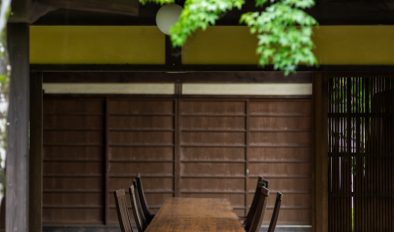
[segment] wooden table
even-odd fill
[[[171,198],[167,199],[145,231],[146,232],[227,232],[245,232],[237,216],[233,211],[231,206],[228,200],[224,199],[200,198]]]

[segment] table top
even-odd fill
[[[229,201],[225,199],[201,198],[171,198],[166,200],[145,231],[146,232],[215,232],[213,231],[222,232],[245,232],[237,216],[233,211]]]

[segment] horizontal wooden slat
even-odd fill
[[[173,143],[173,133],[171,132],[121,132],[117,132],[111,131],[108,139],[110,144],[169,144]]]
[[[200,129],[207,130],[244,130],[245,128],[245,119],[240,117],[230,117],[226,116],[220,117],[210,117],[197,116],[193,117],[183,117],[180,122],[181,123],[180,127],[182,131],[189,130],[196,130]]]
[[[88,130],[89,129],[95,129],[102,130],[103,122],[103,117],[98,115],[93,116],[91,115],[44,115],[43,121],[44,120],[45,121],[44,126],[44,130],[65,129],[79,129],[83,130],[84,129]]]
[[[147,193],[152,193],[150,192],[155,191],[172,192],[173,191],[172,186],[173,188],[173,178],[169,177],[165,178],[147,178],[145,177],[142,179],[143,183],[144,191]],[[133,178],[109,178],[109,182],[108,185],[109,191],[113,191],[117,189],[127,188],[132,184]]]
[[[181,141],[182,145],[199,144],[224,144],[222,145],[231,144],[236,144],[243,145],[244,143],[244,133],[236,132],[232,133],[210,132],[183,132],[181,137]]]
[[[274,131],[276,132],[250,132],[250,144],[253,145],[268,144],[279,144],[302,145],[306,146],[311,145],[312,141],[312,138],[310,132],[300,132],[294,133],[284,132],[280,132]]]
[[[248,150],[250,151],[249,152],[248,157],[250,161],[262,161],[269,160],[284,161],[282,162],[289,161],[297,161],[310,162],[311,160],[311,152],[312,152],[310,148],[284,148],[276,147],[268,148],[270,147],[262,148],[253,147]]]
[[[142,160],[151,161],[172,160],[173,158],[173,148],[171,147],[157,147],[149,146],[147,147],[110,147],[109,150],[109,160],[113,161],[114,160]]]
[[[235,191],[244,192],[244,179],[231,179],[221,178],[217,179],[213,178],[181,178],[180,183],[180,192],[189,192],[191,191],[199,193],[210,192],[220,192],[224,193],[229,192],[237,192]]]
[[[136,116],[132,117],[128,116],[111,116],[108,120],[108,126],[111,130],[120,129],[142,129],[140,130],[147,129],[173,129],[173,117],[171,116],[152,116],[148,117],[142,116]]]
[[[44,176],[43,181],[44,190],[59,189],[63,189],[72,191],[74,189],[87,189],[85,190],[94,189],[100,189],[102,185],[101,185],[102,180],[100,178],[92,177],[82,177],[78,178],[62,177],[45,177]]]
[[[115,174],[127,174],[125,175],[131,174],[136,176],[138,173],[142,173],[148,175],[148,174],[165,175],[172,175],[173,168],[173,164],[161,163],[146,163],[145,165],[141,165],[138,163],[110,163],[109,166],[109,173],[110,175]]]
[[[77,162],[73,163],[69,162],[45,162],[44,165],[43,170],[46,175],[55,174],[64,174],[77,175],[98,174],[100,175],[102,171],[101,166],[103,166],[99,163],[93,162]]]
[[[249,175],[254,176],[262,175],[265,176],[273,176],[286,177],[286,176],[290,178],[293,177],[301,177],[299,176],[311,178],[312,166],[310,163],[250,163],[249,166]]]
[[[56,205],[65,205],[63,206],[72,205],[84,205],[82,204],[91,205],[101,205],[103,196],[103,192],[94,193],[78,192],[65,194],[61,192],[48,192],[43,194],[43,199],[45,199],[45,203],[47,206]]]
[[[250,108],[250,114],[252,115],[256,114],[257,115],[261,115],[261,113],[264,113],[269,112],[269,114],[276,114],[303,115],[309,117],[311,116],[311,104],[310,100],[282,100],[278,101],[272,100],[270,101],[266,100],[264,101],[251,101],[249,106]]]
[[[54,144],[58,145],[63,144],[81,144],[85,143],[92,144],[101,144],[103,140],[103,136],[101,132],[99,131],[78,132],[74,131],[44,131],[44,144]]]
[[[309,117],[293,117],[295,118],[287,117],[251,117],[249,122],[251,130],[285,130],[310,130],[311,128],[311,118]]]
[[[239,176],[243,177],[245,172],[245,165],[242,163],[182,163],[180,166],[180,174],[183,176],[226,176],[230,177]]]
[[[170,100],[151,100],[141,99],[141,101],[132,100],[130,97],[129,99],[115,100],[109,100],[108,110],[110,114],[120,114],[118,113],[126,114],[124,113],[131,114],[173,114],[173,102]]]
[[[45,95],[44,104],[44,118],[46,114],[54,114],[58,115],[69,114],[88,114],[101,115],[103,111],[103,104],[102,99],[98,98],[50,98]]]
[[[214,102],[214,101],[210,102],[205,100],[201,101],[190,101],[192,100],[188,101],[185,100],[180,102],[180,111],[181,115],[186,114],[217,114],[221,115],[232,114],[244,114],[244,102],[236,101],[218,101]]]
[[[244,159],[244,149],[242,148],[236,148],[220,147],[214,148],[216,147],[205,147],[201,148],[197,147],[184,147],[180,149],[181,159],[181,160],[186,161],[186,160],[190,161],[195,160],[203,160],[222,161],[220,160],[227,161],[243,161]]]
[[[47,209],[43,210],[43,220],[45,224],[55,224],[59,225],[60,224],[64,225],[77,224],[90,224],[94,225],[97,224],[101,224],[102,213],[102,209],[71,209],[59,208],[57,209]]]

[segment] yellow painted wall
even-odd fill
[[[164,36],[153,26],[31,26],[31,51],[30,58],[32,64],[165,64],[165,49]],[[321,26],[315,29],[314,38],[316,47],[315,52],[320,64],[325,65],[394,65],[394,26]],[[248,32],[247,28],[240,26],[219,26],[210,28],[204,32],[198,32],[190,38],[183,49],[182,56],[184,64],[257,64],[257,57],[255,53],[256,38]]]
[[[135,26],[131,27],[119,26],[30,26],[30,62],[33,64],[165,64],[165,36],[154,26]]]

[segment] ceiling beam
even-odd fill
[[[109,13],[129,15],[134,16],[138,15],[139,4],[137,0],[36,0],[35,2],[59,9],[67,9],[84,11],[88,11]]]

